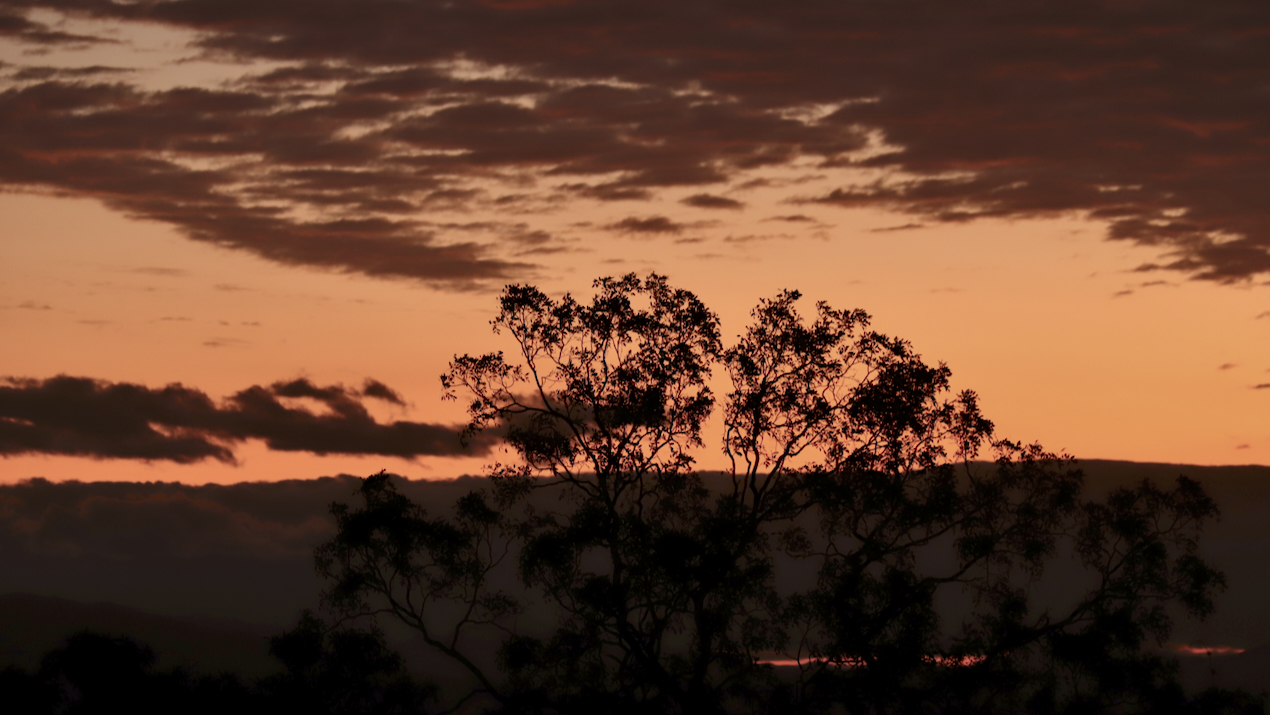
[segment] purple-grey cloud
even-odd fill
[[[406,458],[486,453],[495,437],[479,437],[468,447],[459,444],[459,427],[403,421],[378,422],[362,404],[365,397],[400,405],[405,403],[397,392],[376,380],[367,380],[361,391],[340,385],[318,386],[306,379],[248,387],[218,404],[201,391],[177,383],[158,388],[62,375],[42,380],[7,378],[0,382],[0,456],[51,454],[110,459],[164,460],[184,464],[210,459],[234,463],[234,446],[246,440],[262,440],[272,450],[390,456]],[[322,404],[324,413],[281,401],[287,398],[305,398]]]
[[[43,66],[24,67],[14,73],[12,79],[20,81],[38,80],[42,81],[57,78],[71,80],[99,75],[118,74],[126,74],[134,71],[129,69],[97,65],[92,66],[64,68]]]
[[[0,11],[0,36],[6,36],[27,43],[38,45],[85,45],[107,43],[116,43],[113,39],[62,32],[51,28],[42,23],[32,21],[21,14]],[[21,2],[14,5],[22,6]]]
[[[283,263],[464,286],[535,270],[499,244],[455,243],[410,221],[435,206],[466,210],[496,205],[492,187],[612,201],[653,200],[666,187],[700,187],[704,197],[730,183],[754,187],[756,170],[816,164],[812,171],[829,177],[838,166],[880,169],[882,179],[797,198],[827,206],[891,208],[926,223],[1080,215],[1107,222],[1109,238],[1154,247],[1162,258],[1143,267],[1230,283],[1270,272],[1270,210],[1259,189],[1270,172],[1270,42],[1270,5],[1254,0],[1050,3],[980,0],[953,4],[932,0],[861,3],[816,0],[791,6],[756,3],[496,3],[471,0],[380,3],[314,0],[301,13],[284,0],[111,3],[79,0],[4,0],[0,32],[23,37],[56,32],[27,18],[29,8],[195,31],[202,51],[290,63],[225,89],[148,91],[127,83],[29,73],[0,94],[0,182],[98,198],[124,212],[177,225],[191,238],[243,250]],[[449,69],[459,62],[499,70],[482,77]],[[197,170],[177,157],[227,159]],[[290,208],[331,217],[302,222]]]
[[[745,204],[737,200],[715,195],[702,193],[690,196],[682,200],[682,203],[693,207],[711,209],[732,209],[734,210],[743,208]]]
[[[648,218],[628,217],[607,226],[610,230],[629,233],[656,234],[679,234],[685,226],[663,216],[653,216]]]

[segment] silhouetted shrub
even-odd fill
[[[309,715],[402,715],[427,712],[425,705],[434,689],[416,682],[402,669],[400,656],[386,647],[379,632],[329,628],[306,612],[295,629],[270,639],[270,650],[284,666],[283,672],[251,683],[231,673],[194,675],[180,668],[155,671],[156,656],[150,648],[127,637],[87,632],[76,633],[43,657],[39,670],[31,674],[13,666],[0,672],[0,713],[19,715],[178,715],[238,715],[302,713]]]
[[[284,673],[261,680],[261,689],[276,706],[316,715],[403,715],[425,711],[426,701],[436,692],[433,687],[416,682],[405,672],[400,655],[387,647],[380,632],[374,630],[332,629],[306,610],[295,628],[270,639],[269,650],[284,666]]]

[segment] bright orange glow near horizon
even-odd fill
[[[0,373],[13,395],[0,398],[0,484],[31,478],[222,483],[392,471],[415,479],[477,474],[498,455],[461,456],[446,447],[393,456],[388,449],[322,455],[310,446],[272,449],[246,431],[219,456],[112,455],[106,446],[66,448],[68,437],[12,406],[58,375],[155,389],[178,383],[219,405],[253,386],[271,389],[276,404],[323,414],[331,406],[285,394],[275,385],[303,378],[318,387],[341,385],[378,425],[402,421],[422,431],[461,424],[462,406],[442,401],[438,378],[453,355],[513,348],[488,330],[502,285],[515,281],[585,297],[596,277],[655,271],[697,294],[721,317],[725,339],[742,332],[754,303],[785,288],[802,291],[806,315],[817,301],[869,311],[877,329],[909,340],[928,361],[949,364],[955,389],[974,389],[999,435],[1087,458],[1212,465],[1270,463],[1270,219],[1255,188],[1269,165],[1265,118],[1248,116],[1241,82],[1209,83],[1202,111],[1190,106],[1188,78],[1089,53],[1106,45],[1042,32],[1058,18],[1032,17],[1040,60],[1006,41],[1013,30],[969,17],[984,57],[940,70],[967,89],[955,97],[899,64],[871,64],[871,39],[811,52],[831,18],[778,14],[761,21],[788,34],[744,35],[724,18],[688,28],[684,47],[616,27],[574,37],[594,67],[507,18],[541,29],[568,13],[480,6],[488,24],[465,41],[441,35],[398,45],[388,34],[343,28],[335,16],[270,27],[228,8],[183,10],[180,1],[140,22],[124,11],[20,10],[24,28],[0,40],[0,137],[13,156],[1,161]],[[1117,52],[1188,58],[1208,30],[1148,40],[1137,30],[1161,18],[1125,16]],[[885,46],[942,69],[964,40],[913,29]],[[365,18],[368,27],[432,27],[424,14]],[[699,467],[722,467],[718,444],[707,441]],[[368,379],[389,387],[401,400],[373,399]],[[844,16],[840,22],[891,27],[885,17]],[[1225,72],[1224,55],[1195,71]],[[786,79],[761,82],[759,69]]]
[[[1257,306],[1258,292],[1189,283],[1116,298],[1132,249],[1098,241],[1096,226],[1075,220],[958,227],[958,231],[914,231],[883,246],[852,238],[869,230],[848,226],[836,242],[811,237],[737,253],[722,272],[716,260],[681,256],[622,265],[580,262],[561,275],[533,281],[550,292],[588,295],[593,277],[628,270],[663,272],[721,314],[725,337],[740,332],[755,301],[788,287],[803,291],[806,312],[819,300],[870,311],[876,328],[911,340],[928,360],[949,363],[956,387],[976,390],[1001,434],[1089,458],[1200,464],[1270,463],[1270,440],[1258,418],[1264,393],[1246,388],[1257,355],[1266,351],[1268,336],[1238,330]],[[489,331],[496,291],[445,293],[407,283],[281,268],[250,257],[186,242],[161,225],[129,221],[90,202],[8,195],[0,204],[34,241],[4,245],[8,303],[20,296],[38,306],[6,310],[6,324],[22,338],[7,351],[6,373],[42,379],[63,373],[159,387],[173,382],[198,387],[216,400],[253,384],[305,376],[317,383],[357,384],[370,376],[403,393],[409,405],[378,409],[381,418],[460,424],[465,417],[457,404],[442,402],[438,378],[454,354],[515,348]],[[0,463],[0,478],[7,482],[25,478],[212,483],[371,473],[383,468],[414,478],[444,478],[479,472],[489,458],[346,456],[275,452],[247,442],[235,466],[209,461],[188,465],[41,455],[10,456]],[[697,458],[704,469],[723,466],[710,442]],[[858,219],[874,222],[888,218],[874,213]]]
[[[1183,655],[1192,656],[1209,656],[1216,655],[1220,656],[1237,655],[1246,652],[1246,649],[1232,646],[1220,645],[1210,646],[1170,643],[1167,648],[1173,652]]]

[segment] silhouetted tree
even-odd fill
[[[400,655],[388,648],[380,631],[346,628],[333,629],[306,610],[293,629],[270,639],[269,652],[284,665],[284,672],[261,680],[260,686],[266,697],[279,711],[300,712],[310,715],[405,715],[424,712],[427,700],[433,696],[434,688],[417,682],[406,673]]]
[[[973,392],[950,393],[948,367],[927,365],[907,342],[870,330],[868,314],[817,305],[810,319],[799,314],[797,291],[760,302],[738,343],[724,347],[717,319],[692,293],[670,287],[662,276],[597,280],[594,300],[552,299],[531,286],[508,286],[493,328],[510,335],[517,353],[456,357],[442,381],[449,397],[465,399],[471,419],[468,433],[498,428],[517,459],[492,468],[490,484],[437,515],[403,497],[384,473],[364,481],[359,508],[334,505],[339,534],[317,550],[318,569],[332,581],[325,601],[345,617],[387,613],[469,672],[477,686],[466,706],[521,712],[853,712],[1234,712],[1255,701],[1209,694],[1209,701],[1187,701],[1169,664],[1143,647],[1169,634],[1171,604],[1204,617],[1225,579],[1195,554],[1201,526],[1217,509],[1196,483],[1181,477],[1172,490],[1145,483],[1095,502],[1082,497],[1082,476],[1072,459],[996,437]],[[716,406],[712,372],[729,380],[722,406],[721,448],[731,466],[719,480],[694,472],[692,450],[703,447],[707,419]],[[1083,566],[1083,590],[1064,604],[1038,604],[1034,591],[1049,566],[1067,557]],[[497,659],[480,652],[499,642]]]
[[[248,683],[230,674],[195,676],[180,668],[155,670],[156,655],[148,646],[127,637],[84,631],[72,635],[42,658],[38,671],[30,674],[12,665],[0,674],[0,711],[17,715],[94,715],[112,713],[129,713],[139,715],[186,713],[193,715],[231,713],[238,715],[265,712]]]

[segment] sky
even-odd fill
[[[504,455],[493,438],[459,445],[462,405],[442,401],[439,378],[454,355],[513,348],[489,329],[503,285],[519,282],[586,297],[596,277],[656,271],[718,311],[726,338],[742,333],[754,303],[789,288],[837,307],[868,310],[877,329],[909,340],[928,361],[949,364],[955,389],[973,389],[1000,435],[1088,458],[1217,465],[1270,463],[1270,5],[1248,2],[813,0],[798,3],[523,0],[446,1],[0,0],[0,484],[26,479],[230,483],[390,471],[420,479],[475,474]],[[705,469],[724,464],[715,445],[697,455]]]

